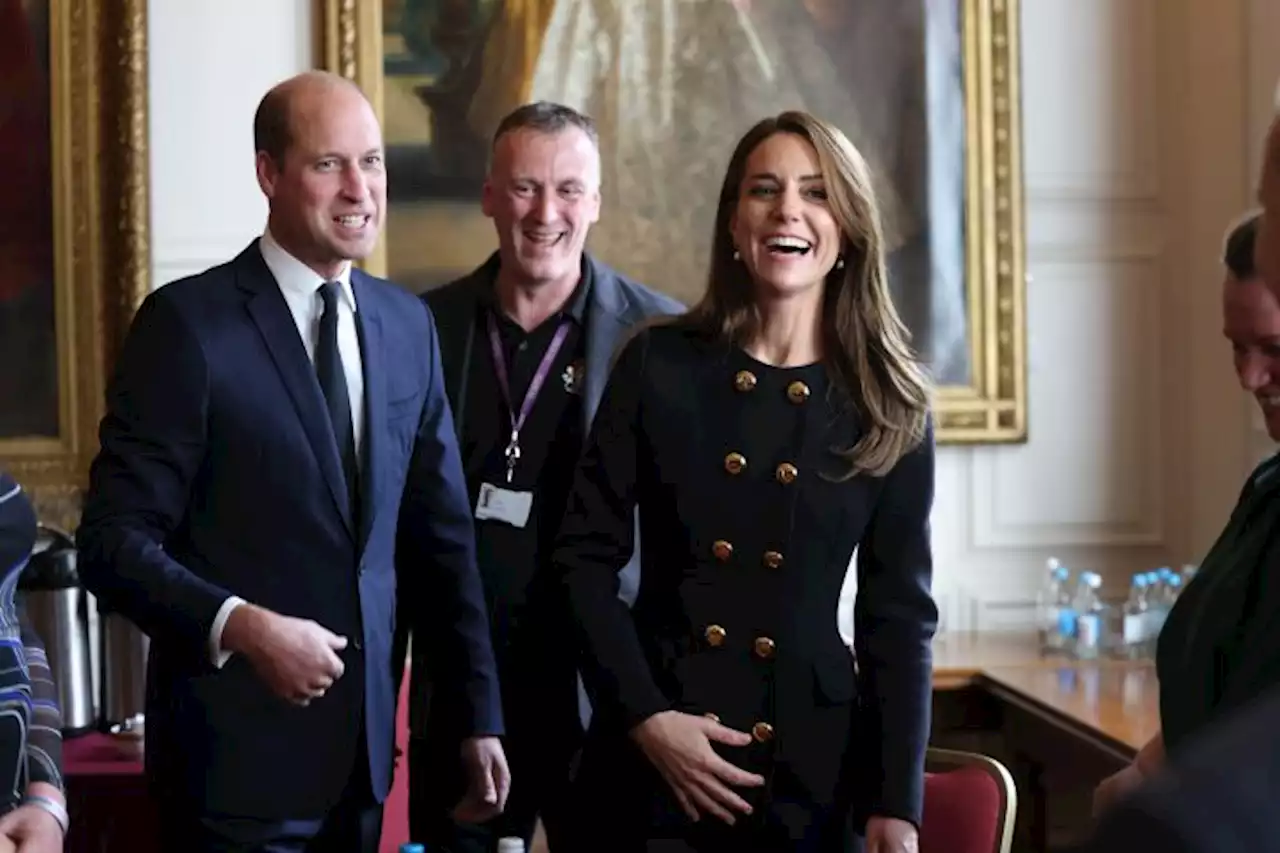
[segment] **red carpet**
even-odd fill
[[[409,841],[408,816],[408,769],[407,765],[408,735],[408,706],[407,687],[409,674],[407,665],[399,696],[396,724],[396,743],[401,752],[395,772],[393,786],[385,803],[383,830],[379,853],[398,853],[399,846]]]

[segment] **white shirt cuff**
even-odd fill
[[[216,668],[221,668],[231,656],[231,652],[223,650],[221,642],[223,630],[232,611],[238,606],[245,603],[243,599],[236,596],[230,596],[221,606],[216,615],[211,628],[209,639],[209,650],[211,661]]]

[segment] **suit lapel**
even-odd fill
[[[588,433],[606,384],[616,348],[634,321],[629,316],[629,304],[621,292],[616,279],[597,264],[592,272],[594,278],[587,312],[585,372],[583,416]]]
[[[363,548],[373,524],[380,502],[376,499],[382,484],[385,480],[387,455],[383,443],[387,435],[386,360],[381,319],[374,291],[360,271],[352,269],[352,283],[358,308],[356,318],[361,344],[365,394],[365,412],[362,448],[364,462],[360,494],[362,507],[358,545]]]
[[[238,259],[237,284],[250,293],[246,308],[262,337],[296,410],[337,509],[349,531],[353,532],[340,461],[329,418],[317,377],[299,335],[297,324],[255,244]]]

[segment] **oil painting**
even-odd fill
[[[31,493],[42,521],[71,531],[78,524],[80,499],[96,444],[96,431],[111,361],[134,308],[149,287],[148,239],[145,0],[0,0],[0,160],[6,165],[4,194],[0,194],[0,365],[0,464]]]
[[[550,99],[592,115],[600,133],[603,209],[587,250],[627,274],[691,305],[703,292],[719,186],[735,141],[758,119],[789,109],[806,109],[838,126],[868,161],[882,211],[895,302],[940,390],[940,440],[972,442],[1025,440],[1024,292],[1016,4],[1010,0],[779,0],[387,0],[359,12],[330,0],[320,6],[327,61],[374,93],[386,133],[390,208],[379,270],[411,290],[422,291],[458,277],[478,265],[497,244],[478,204],[490,141],[501,116],[525,102]]]
[[[5,192],[0,195],[0,363],[7,366],[0,374],[0,440],[29,436],[56,438],[59,427],[53,258],[53,234],[49,62],[48,0],[0,0],[0,161],[6,164]]]

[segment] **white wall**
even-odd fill
[[[276,82],[310,66],[312,51],[312,0],[168,0],[149,3],[150,112],[152,171],[152,260],[155,286],[229,259],[262,231],[267,208],[254,179],[252,116],[261,95]]]
[[[993,628],[1026,625],[1043,560],[1050,554],[1103,571],[1113,586],[1123,585],[1126,571],[1197,559],[1218,530],[1252,461],[1270,446],[1232,378],[1228,353],[1220,338],[1217,255],[1226,222],[1251,203],[1254,166],[1280,68],[1280,7],[1271,0],[1022,0],[1029,288],[1030,442],[1014,447],[944,448],[941,453],[935,521],[936,588],[948,627]],[[307,0],[186,0],[150,5],[155,283],[159,284],[226,259],[259,231],[266,211],[252,176],[251,115],[257,99],[272,83],[310,65],[312,4]]]

